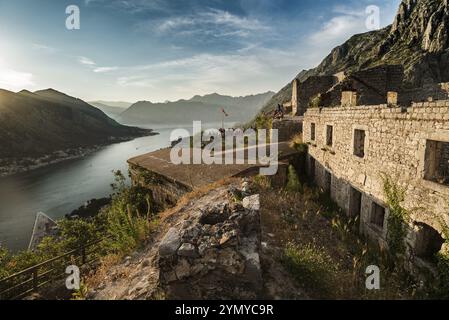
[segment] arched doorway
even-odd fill
[[[430,226],[424,223],[420,222],[415,222],[416,228],[417,226],[415,248],[414,246],[415,255],[420,258],[427,261],[434,261],[435,255],[440,251],[442,246],[445,241],[441,236],[439,232]]]

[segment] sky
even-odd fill
[[[374,5],[380,9],[380,28],[393,22],[400,0],[166,0],[0,0],[0,88],[15,91],[26,89],[31,91],[52,88],[88,101],[99,100],[136,102],[142,100],[158,102],[186,99],[198,94],[216,93],[237,96],[277,91],[294,78],[301,70],[315,67],[336,46],[341,44],[353,34],[368,32],[366,7]],[[66,28],[67,8],[74,4],[80,9],[80,28],[71,30]]]

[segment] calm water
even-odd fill
[[[36,213],[41,211],[53,218],[59,218],[79,207],[90,199],[105,197],[111,193],[110,185],[114,179],[112,170],[120,170],[127,172],[127,160],[131,157],[139,155],[169,146],[171,127],[165,127],[147,126],[154,129],[161,135],[138,138],[131,141],[108,146],[82,159],[70,160],[21,174],[0,179],[0,243],[13,250],[18,250],[27,248],[30,238]],[[206,127],[215,127],[213,123]]]

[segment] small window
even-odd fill
[[[383,228],[384,224],[385,214],[385,208],[374,202],[372,204],[371,214],[371,218],[370,220],[372,224],[381,228]]]
[[[333,146],[333,126],[329,125],[327,125],[326,130],[326,145],[329,146]]]
[[[356,129],[354,133],[354,155],[358,156],[356,157],[364,158],[365,156],[365,142],[366,134],[364,130],[360,130]]]
[[[425,163],[425,174],[424,178],[427,180],[436,182],[445,185],[449,186],[449,142],[436,141],[432,140],[427,140],[426,144]]]
[[[316,137],[315,128],[316,128],[315,123],[311,123],[311,140],[314,141],[315,141]]]

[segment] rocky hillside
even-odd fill
[[[342,45],[335,48],[323,61],[320,65],[313,69],[301,72],[298,77],[301,81],[310,76],[317,75],[332,74],[342,71],[355,71],[365,69],[382,64],[403,64],[405,71],[405,81],[409,86],[416,87],[430,83],[449,82],[449,6],[448,0],[402,0],[393,24],[381,30],[355,35]],[[264,110],[272,110],[277,104],[288,101],[291,95],[291,87],[289,83],[265,105]]]
[[[226,122],[243,122],[247,121],[265,105],[269,99],[273,96],[274,92],[268,92],[262,94],[239,97],[224,96],[215,93],[203,96],[195,96],[188,100],[180,100],[175,102],[159,103],[154,103],[146,101],[137,102],[119,116],[118,120],[122,123],[133,124],[146,124],[150,123],[173,124],[190,124],[194,121],[200,120],[204,122],[221,122],[223,117],[222,108],[227,112]]]
[[[125,139],[151,133],[151,131],[121,125],[111,119],[98,109],[79,99],[74,98],[54,90],[50,89],[36,92],[23,91],[16,93],[0,89],[0,141],[0,154],[1,159],[31,157],[39,157],[55,151],[81,147],[86,147]]]
[[[144,250],[126,258],[124,262],[117,264],[105,264],[85,280],[89,291],[87,299],[114,300],[165,299],[169,300],[188,299],[273,299],[277,298],[298,299],[306,297],[301,289],[297,287],[288,273],[280,271],[279,261],[275,260],[271,254],[266,253],[267,243],[262,241],[260,218],[260,200],[258,194],[251,194],[247,181],[241,182],[237,180],[228,185],[215,186],[187,201],[180,202],[177,207],[162,214],[159,229],[152,237]],[[242,201],[236,201],[236,195],[244,197]]]

